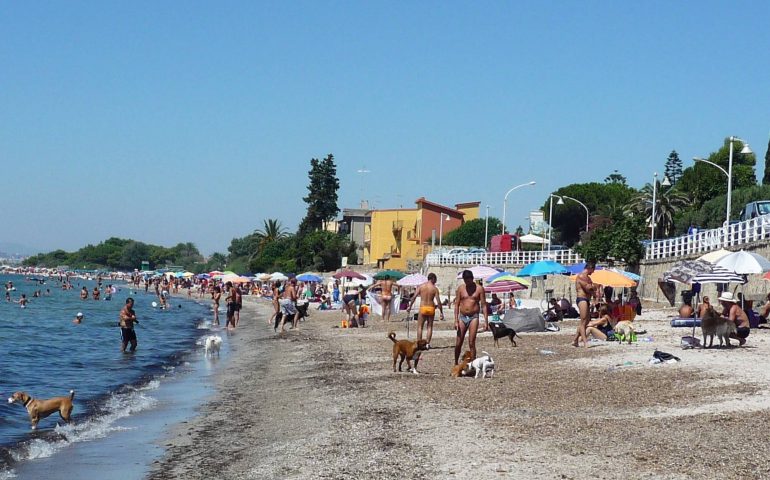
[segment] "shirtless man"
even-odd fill
[[[284,291],[279,303],[283,316],[281,323],[281,333],[285,332],[284,326],[289,316],[293,316],[292,323],[292,328],[295,329],[297,328],[299,312],[296,308],[297,293],[296,290],[296,278],[292,278],[289,282],[286,283]]]
[[[418,324],[417,337],[418,341],[422,339],[423,326],[427,321],[427,333],[426,337],[427,343],[427,348],[431,348],[430,344],[432,337],[435,314],[435,307],[437,303],[440,313],[440,320],[444,320],[443,308],[439,300],[438,302],[440,292],[436,286],[437,276],[433,273],[428,273],[428,282],[419,286],[412,297],[406,312],[410,312],[415,300],[419,297],[421,301],[418,319]]]
[[[702,318],[705,313],[709,307],[712,307],[710,303],[710,300],[708,296],[704,296],[702,300],[702,303],[698,306],[697,313],[697,318]]]
[[[476,357],[476,348],[475,343],[477,331],[479,323],[479,313],[483,312],[485,323],[485,331],[489,329],[489,324],[488,311],[486,307],[484,288],[473,281],[473,273],[469,270],[465,270],[462,274],[463,284],[457,288],[454,309],[455,327],[457,331],[454,355],[454,364],[457,365],[461,352],[466,332],[470,331],[469,338],[469,349],[474,360]]]
[[[126,304],[121,310],[119,316],[119,325],[121,329],[121,352],[125,352],[129,342],[131,346],[130,352],[134,352],[137,346],[137,340],[134,328],[134,324],[139,323],[133,308],[134,302],[133,298],[130,297],[126,299]]]
[[[577,275],[576,282],[576,304],[578,308],[580,319],[575,336],[572,343],[575,347],[579,346],[579,342],[582,340],[585,347],[589,347],[586,330],[590,319],[590,299],[597,296],[602,291],[602,286],[598,284],[594,284],[590,277],[595,270],[595,262],[587,262],[583,271]]]
[[[739,345],[744,345],[750,332],[750,323],[747,315],[743,309],[738,305],[731,292],[724,292],[718,299],[724,308],[722,316],[735,323],[737,328],[736,334],[731,334],[730,337],[739,341]]]
[[[92,299],[98,301],[100,298],[100,291],[98,287],[94,287],[93,291],[92,292]]]
[[[83,286],[80,293],[80,298],[83,300],[87,300],[89,296],[89,293],[86,287],[84,286]]]
[[[371,287],[381,286],[381,292],[382,316],[386,323],[390,321],[392,311],[393,289],[395,282],[391,279],[388,278],[377,282],[377,283]]]

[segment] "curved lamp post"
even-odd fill
[[[652,212],[650,224],[651,230],[651,245],[654,241],[654,237],[656,224],[656,205],[657,181],[658,173],[654,171],[653,187]],[[671,184],[667,176],[665,176],[660,186],[670,186]]]
[[[519,188],[526,186],[532,186],[536,184],[535,180],[530,182],[519,185],[513,187],[507,191],[504,197],[504,203],[502,219],[502,223],[501,234],[505,234],[505,220],[507,203],[507,199],[510,193]]]
[[[729,150],[728,170],[726,170],[722,167],[708,160],[698,157],[693,157],[693,160],[709,164],[717,168],[727,176],[728,182],[726,209],[726,214],[725,227],[728,228],[731,214],[731,202],[732,180],[732,167],[733,163],[734,141],[741,141],[744,145],[740,153],[743,154],[749,154],[753,153],[748,144],[738,137],[731,136],[729,140],[730,141]]]
[[[588,232],[589,222],[589,212],[588,208],[585,204],[578,200],[572,197],[564,195],[561,195],[561,198],[565,198],[576,202],[582,206],[585,209],[586,213],[586,224],[585,231]]]
[[[555,194],[550,194],[550,205],[549,209],[548,230],[548,246],[549,244],[548,250],[550,254],[551,248],[551,241],[552,235],[551,237],[553,218],[553,198],[558,198],[557,205],[564,205],[564,202],[561,196],[553,195]]]

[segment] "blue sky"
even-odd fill
[[[231,239],[250,233],[266,218],[278,218],[293,231],[304,214],[309,159],[334,153],[341,185],[340,207],[357,206],[362,196],[379,208],[408,207],[420,196],[445,204],[478,200],[500,218],[505,191],[533,179],[538,185],[517,190],[509,197],[507,225],[523,224],[528,212],[541,206],[551,191],[568,184],[602,180],[617,168],[635,188],[649,182],[675,148],[687,167],[693,156],[707,156],[732,134],[747,140],[757,155],[760,178],[770,130],[769,4],[764,2],[576,1],[516,2],[301,2],[16,2],[4,3],[0,17],[0,162],[3,172],[0,242],[15,242],[39,250],[74,249],[115,236],[170,246],[191,240],[205,253],[225,251]]]

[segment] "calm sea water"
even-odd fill
[[[84,284],[91,292],[96,282],[73,280],[74,290],[63,291],[55,280],[41,285],[18,276],[0,276],[0,282],[13,281],[16,290],[11,296],[16,301],[23,292],[31,299],[26,309],[0,298],[0,440],[0,478],[10,476],[13,466],[25,460],[48,456],[74,442],[86,441],[107,435],[119,419],[151,407],[155,400],[148,392],[186,357],[205,333],[209,309],[187,300],[172,299],[172,308],[168,310],[153,308],[154,296],[116,284],[119,290],[110,301],[80,300],[79,291]],[[37,398],[67,396],[70,389],[75,390],[73,425],[63,426],[57,412],[41,421],[37,431],[31,431],[27,411],[22,405],[8,403],[7,399],[14,391],[22,390]],[[133,296],[139,324],[136,328],[139,346],[135,354],[120,353],[120,330],[117,326],[118,314],[128,296]],[[78,311],[86,317],[81,325],[71,323]],[[31,298],[34,291],[48,289],[52,292],[39,298]]]

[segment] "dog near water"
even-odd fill
[[[217,335],[210,335],[205,337],[203,342],[204,348],[204,355],[207,356],[213,356],[215,352],[218,357],[220,353],[220,349],[222,342],[222,338]]]
[[[470,365],[475,371],[475,378],[487,378],[487,374],[491,378],[493,377],[495,366],[494,360],[492,358],[486,351],[482,351],[483,355],[473,360]]]
[[[9,403],[17,403],[21,404],[27,409],[33,430],[37,428],[38,422],[42,419],[47,417],[57,410],[61,417],[66,423],[70,423],[71,414],[73,407],[74,390],[70,390],[70,397],[56,397],[44,400],[36,399],[24,392],[18,391],[14,393],[8,400]]]
[[[391,331],[387,337],[394,343],[392,352],[393,360],[393,371],[396,372],[396,363],[400,356],[398,367],[398,372],[402,371],[402,365],[405,358],[407,362],[408,371],[417,374],[417,367],[421,352],[427,350],[427,340],[422,339],[415,342],[404,339],[400,340],[396,340],[396,333]],[[412,361],[414,361],[414,366],[412,366]]]
[[[714,336],[719,337],[720,347],[725,343],[728,347],[732,346],[729,339],[731,334],[736,334],[736,327],[735,323],[717,313],[713,307],[708,307],[701,320],[701,328],[703,336],[703,348],[710,348],[713,344]],[[707,337],[710,337],[710,343],[706,346]]]
[[[499,347],[498,341],[500,338],[509,337],[511,343],[513,347],[516,347],[517,345],[514,339],[517,335],[514,329],[508,327],[501,322],[490,322],[490,327],[493,335],[494,341],[494,346]]]
[[[460,363],[452,367],[451,376],[455,378],[465,376],[471,376],[472,372],[471,361],[473,360],[472,355],[470,351],[465,351],[461,359]]]

